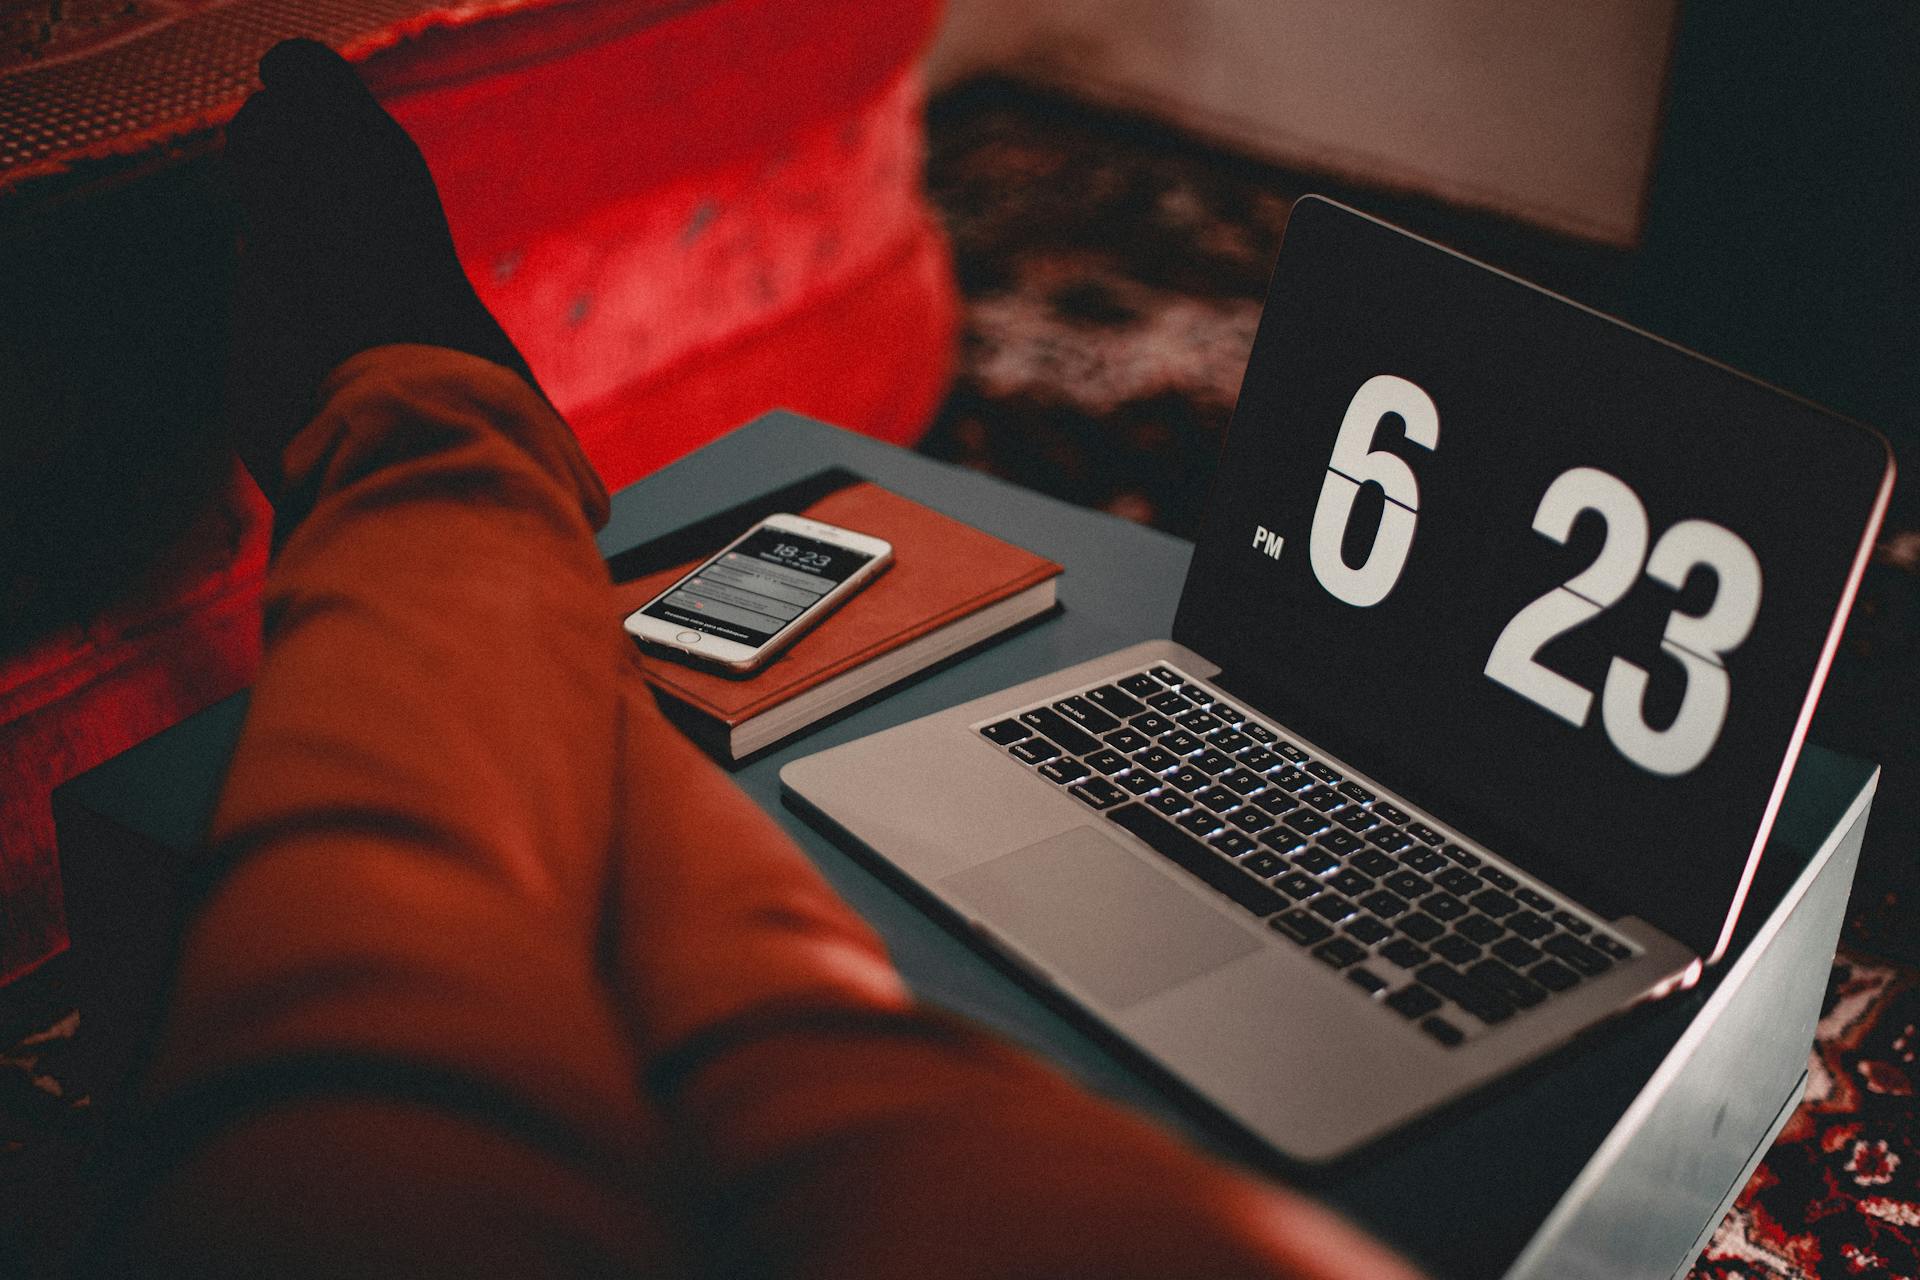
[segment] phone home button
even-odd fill
[[[682,631],[676,635],[676,641],[685,644],[698,644],[703,638],[703,634],[695,631]]]

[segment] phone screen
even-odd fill
[[[874,558],[868,554],[786,530],[761,528],[705,565],[645,609],[642,614],[758,649],[825,595]]]

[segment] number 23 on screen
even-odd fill
[[[1696,567],[1710,568],[1716,578],[1715,594],[1703,614],[1670,613],[1660,647],[1681,666],[1686,681],[1678,710],[1668,727],[1653,728],[1644,715],[1649,672],[1625,657],[1613,656],[1600,692],[1601,723],[1622,756],[1653,773],[1677,777],[1694,769],[1709,755],[1725,724],[1732,689],[1723,659],[1746,641],[1758,613],[1763,580],[1758,559],[1745,541],[1725,527],[1698,518],[1679,521],[1653,540],[1646,508],[1631,486],[1607,472],[1582,465],[1559,474],[1542,496],[1531,524],[1536,533],[1564,545],[1579,515],[1593,511],[1604,523],[1605,535],[1596,559],[1579,573],[1522,608],[1499,633],[1485,662],[1484,675],[1577,728],[1587,724],[1594,693],[1535,660],[1548,641],[1589,622],[1620,601],[1643,575],[1678,592]],[[1399,580],[1417,531],[1420,488],[1412,466],[1396,453],[1372,448],[1377,427],[1388,413],[1400,416],[1408,442],[1431,452],[1439,447],[1439,414],[1430,396],[1406,378],[1383,374],[1368,379],[1350,400],[1333,447],[1309,534],[1309,559],[1318,582],[1333,597],[1355,607],[1372,607],[1387,598]],[[1360,489],[1367,481],[1378,485],[1385,498],[1370,550],[1360,565],[1346,564],[1341,549]]]

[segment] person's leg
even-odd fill
[[[267,60],[265,89],[237,122],[235,182],[247,199],[249,292],[242,320],[294,355],[286,366],[260,365],[260,347],[241,350],[236,383],[287,387],[345,361],[301,394],[319,413],[291,437],[276,418],[241,424],[278,506],[277,553],[266,586],[266,652],[209,841],[203,900],[184,934],[163,1039],[150,1070],[151,1144],[101,1261],[108,1271],[274,1274],[575,1274],[673,1267],[679,1252],[651,1210],[659,1146],[633,1082],[635,1056],[598,968],[626,650],[592,532],[606,498],[568,430],[534,389],[458,272],[433,193],[416,154],[337,57],[300,45]]]
[[[521,378],[471,356],[427,347],[385,347],[353,358],[334,376],[324,412],[286,451],[288,479],[315,494],[314,510],[292,531],[268,577],[266,653],[211,834],[208,895],[183,939],[163,1041],[150,1073],[154,1160],[121,1243],[154,1270],[425,1274],[536,1270],[595,1272],[670,1263],[675,1253],[651,1209],[660,1147],[634,1087],[635,1056],[597,965],[620,727],[617,691],[627,655],[586,514],[594,498],[523,445],[566,430]]]

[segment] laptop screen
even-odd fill
[[[1546,881],[1649,920],[1706,956],[1716,954],[1773,811],[1891,486],[1891,455],[1876,434],[1543,291],[1324,200],[1307,198],[1293,211],[1178,613],[1174,638],[1224,667],[1223,681],[1242,697]]]

